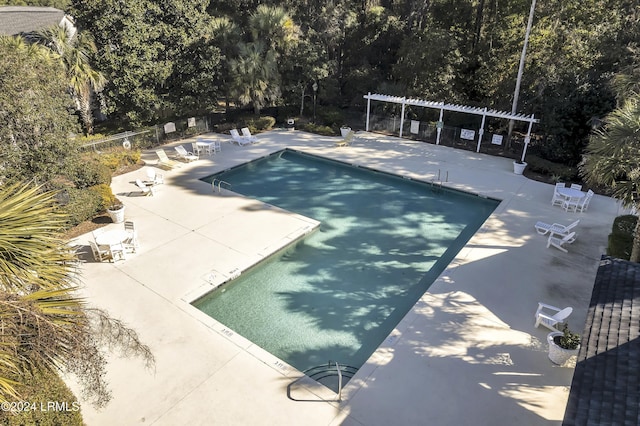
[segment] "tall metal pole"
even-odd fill
[[[536,0],[532,0],[528,21],[526,29],[524,43],[521,55],[516,83],[513,100],[511,113],[516,114],[519,95],[522,76],[524,68],[527,47],[530,33],[535,10]],[[514,120],[512,118],[509,123],[507,140],[510,142],[514,124]]]

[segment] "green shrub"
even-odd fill
[[[0,424],[11,426],[25,425],[56,426],[62,425],[69,426],[83,426],[83,422],[79,404],[76,398],[59,376],[52,372],[35,370],[31,375],[23,375],[20,379],[24,385],[19,387],[20,401],[9,401],[9,408],[12,402],[15,409],[21,406],[22,410],[13,412],[5,410],[0,410]],[[28,407],[23,403],[29,403]]]
[[[118,148],[103,154],[100,157],[100,163],[108,167],[113,173],[123,168],[137,164],[140,160],[141,156],[141,152],[136,149],[131,149]]]
[[[633,243],[634,232],[638,217],[634,215],[624,215],[616,217],[613,223],[612,231],[609,235],[608,240],[607,254],[613,257],[626,260],[630,259]]]
[[[70,180],[72,180],[76,188],[86,188],[101,184],[109,185],[111,182],[112,172],[110,168],[100,162],[98,156],[94,154],[82,156],[80,161],[72,165],[67,173]]]
[[[550,176],[556,176],[558,180],[575,181],[579,180],[578,168],[552,162],[535,155],[531,154],[526,157],[529,170],[532,172],[538,173]]]
[[[263,116],[258,118],[247,123],[249,128],[252,132],[257,131],[268,130],[272,129],[276,122],[276,118],[269,116]]]
[[[119,204],[119,200],[117,198],[113,193],[111,187],[108,185],[100,184],[88,189],[92,192],[95,193],[100,201],[101,210],[105,210],[110,207],[116,204]]]
[[[326,108],[326,107],[316,112],[318,113],[316,115],[321,123],[327,126],[332,127],[339,127],[344,124],[344,115],[342,110],[335,108]]]
[[[103,199],[100,193],[86,188],[82,189],[68,188],[64,191],[66,192],[68,201],[64,204],[62,206],[63,211],[68,215],[68,222],[70,226],[75,226],[84,221],[93,218],[99,211],[103,210]],[[106,187],[110,189],[109,185],[100,185]]]
[[[306,124],[301,124],[297,127],[301,130],[325,136],[334,136],[338,134],[334,131],[331,127],[313,124],[314,123],[304,123]]]

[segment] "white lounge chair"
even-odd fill
[[[195,161],[199,159],[199,156],[195,154],[192,152],[186,150],[182,145],[179,145],[175,147],[174,148],[178,154],[179,158],[186,160],[188,162]]]
[[[576,236],[575,232],[572,232],[567,235],[561,238],[552,236],[549,236],[547,244],[547,248],[552,246],[564,252],[569,252],[562,246],[565,244],[570,244],[575,241]]]
[[[258,141],[258,139],[254,136],[251,133],[249,129],[250,128],[244,127],[241,129],[242,135],[243,137],[248,140],[252,143],[257,143]]]
[[[556,223],[550,224],[543,222],[539,221],[534,225],[536,230],[538,234],[542,235],[546,235],[548,232],[552,236],[556,235],[564,237],[564,236],[569,234],[573,228],[574,228],[579,224],[580,220],[576,220],[576,221],[566,226]]]
[[[554,306],[539,302],[535,315],[535,327],[542,325],[553,331],[560,331],[555,326],[567,319],[572,312],[572,307],[567,307],[563,309]]]
[[[355,136],[355,132],[351,130],[351,131],[348,132],[346,137],[342,140],[335,143],[335,146],[341,147],[345,146],[349,146],[352,142]]]
[[[155,195],[154,186],[155,185],[147,185],[140,180],[141,179],[136,179],[135,181],[135,185],[141,190],[142,194],[147,196],[151,196]]]
[[[175,167],[180,167],[181,165],[179,162],[169,159],[166,153],[163,149],[160,149],[155,151],[159,159],[157,165],[160,167],[171,169]]]
[[[553,197],[551,203],[552,207],[556,205],[561,206],[562,204],[566,199],[567,198],[558,192],[558,188],[564,188],[566,184],[562,183],[556,183],[555,185]]]
[[[237,130],[238,129],[232,129],[231,128],[230,133],[232,137],[232,141],[241,146],[248,145],[252,143],[244,137],[239,134]]]

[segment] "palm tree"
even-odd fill
[[[37,368],[55,372],[61,370],[75,374],[83,387],[83,394],[98,407],[105,405],[110,399],[110,393],[103,379],[106,362],[102,347],[117,344],[128,354],[140,356],[151,366],[154,359],[147,347],[140,343],[135,333],[100,310],[91,308],[74,295],[78,281],[76,255],[59,235],[66,218],[57,206],[54,192],[43,192],[41,187],[17,183],[0,186],[0,403],[16,397],[20,378],[26,372]]]
[[[36,42],[48,47],[60,57],[66,71],[72,95],[76,103],[76,107],[80,114],[84,129],[87,134],[93,134],[92,96],[103,89],[106,83],[105,75],[91,67],[90,55],[98,50],[90,33],[71,33],[68,29],[58,26],[54,26],[41,31],[32,37]]]
[[[238,46],[239,52],[239,57],[230,62],[231,71],[234,78],[233,87],[240,104],[252,104],[256,115],[259,115],[262,107],[266,105],[269,100],[279,97],[279,79],[276,56],[274,50],[267,50],[263,42],[257,41],[258,42],[242,43]]]
[[[603,127],[595,130],[591,135],[580,170],[588,183],[609,188],[612,192],[612,196],[622,202],[624,206],[638,209],[640,200],[640,95],[636,94],[627,100],[622,107],[615,110],[605,118]],[[634,262],[640,262],[640,220],[634,231],[634,241],[630,260]]]
[[[280,95],[280,73],[278,69],[278,57],[297,41],[298,28],[282,7],[260,5],[250,17],[248,26],[251,32],[247,36],[251,41],[237,43],[238,57],[230,60],[231,73],[234,79],[233,86],[236,95],[241,104],[253,104],[255,114],[259,115],[260,109],[270,101],[277,99]]]

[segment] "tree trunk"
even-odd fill
[[[630,256],[630,261],[633,262],[640,262],[640,220],[638,220],[635,229],[631,255]]]
[[[301,98],[301,102],[300,113],[300,117],[302,117],[304,109],[305,90],[305,85],[303,83],[301,93],[302,91]]]

